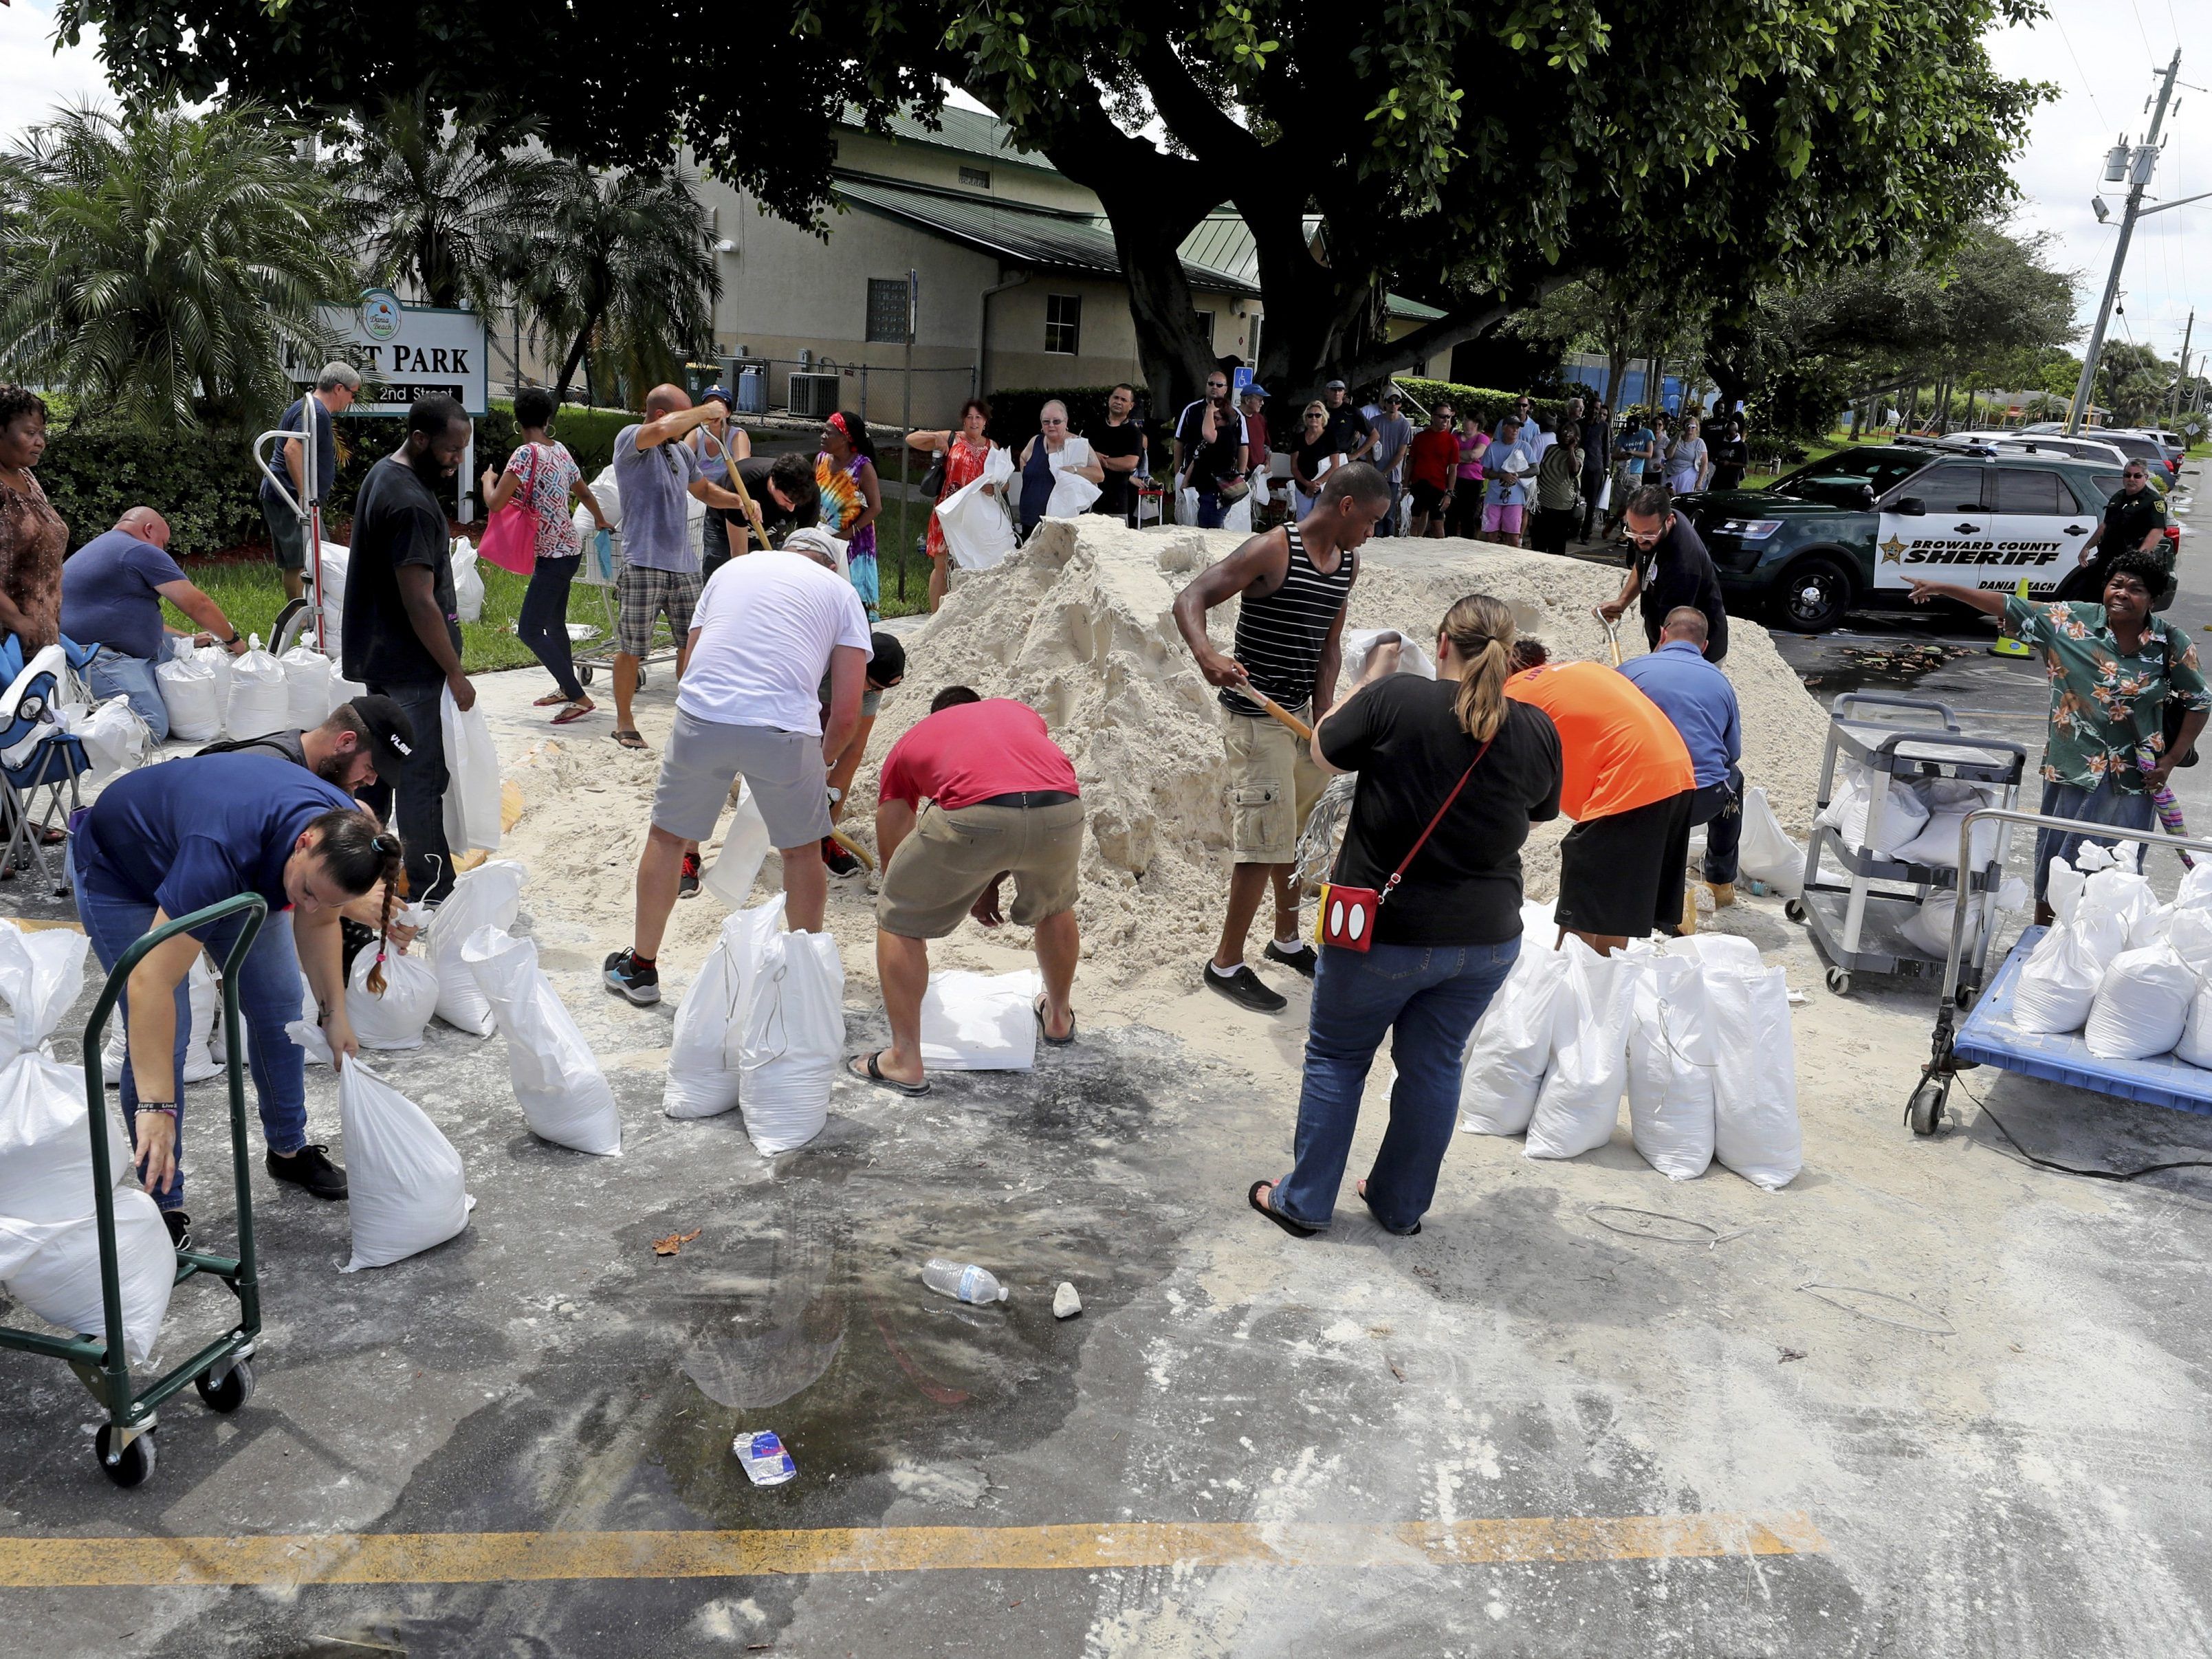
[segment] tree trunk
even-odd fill
[[[590,340],[598,325],[599,318],[594,315],[586,319],[565,359],[553,392],[556,407],[567,400],[567,395],[578,368],[584,358]]]

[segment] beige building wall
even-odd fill
[[[836,166],[850,171],[1034,206],[1090,214],[1102,212],[1101,204],[1090,190],[1053,171],[995,156],[988,156],[841,129]],[[962,179],[963,167],[987,172],[991,178],[988,188]]]

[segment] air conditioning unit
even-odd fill
[[[805,416],[825,419],[837,410],[842,379],[841,374],[794,372],[788,376],[788,404],[793,413]]]

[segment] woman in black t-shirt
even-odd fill
[[[1247,1201],[1291,1234],[1304,1237],[1329,1226],[1356,1125],[1361,1091],[1379,1043],[1391,1035],[1395,1070],[1389,1126],[1359,1194],[1384,1229],[1402,1235],[1419,1231],[1457,1115],[1462,1055],[1471,1031],[1511,969],[1521,946],[1521,849],[1532,823],[1558,817],[1563,771],[1559,733],[1546,714],[1504,696],[1516,632],[1508,605],[1478,593],[1456,602],[1438,629],[1437,681],[1395,673],[1396,648],[1377,647],[1360,685],[1316,723],[1312,751],[1323,769],[1360,775],[1334,880],[1383,892],[1402,862],[1405,874],[1379,908],[1367,952],[1324,945],[1316,973],[1292,1170],[1280,1180],[1254,1182]]]
[[[1308,403],[1304,411],[1302,427],[1291,444],[1294,516],[1301,520],[1312,511],[1323,475],[1334,465],[1342,464],[1342,451],[1329,431],[1328,408],[1317,400]]]
[[[1741,488],[1748,464],[1747,441],[1742,422],[1733,417],[1723,424],[1717,439],[1709,447],[1714,471],[1707,488],[1712,490],[1732,490]]]

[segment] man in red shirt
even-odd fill
[[[969,914],[988,928],[1000,925],[999,885],[1010,874],[1018,881],[1010,920],[1034,929],[1034,945],[1045,988],[1035,1008],[1042,1038],[1056,1047],[1073,1042],[1075,1024],[1069,999],[1080,945],[1075,915],[1084,817],[1074,769],[1036,711],[1012,699],[984,699],[966,686],[940,690],[927,715],[891,747],[882,765],[875,829],[884,874],[878,903],[878,966],[892,1040],[890,1047],[858,1057],[848,1066],[854,1075],[912,1097],[928,1093],[921,1054],[921,1008],[929,977],[927,939],[950,935]]]
[[[1443,536],[1446,512],[1451,499],[1459,456],[1459,441],[1453,428],[1453,408],[1441,402],[1431,408],[1428,426],[1411,441],[1408,463],[1412,499],[1411,535],[1416,538]]]

